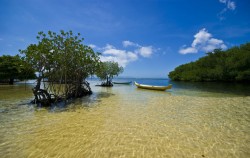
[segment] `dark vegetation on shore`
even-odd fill
[[[175,68],[175,70],[169,73],[169,79],[176,81],[212,81],[235,82],[250,82],[250,43],[246,43],[238,47],[234,47],[225,51],[219,49],[215,49],[214,52],[209,52],[206,56],[201,58],[196,61],[181,65]]]
[[[0,84],[10,84],[10,85],[14,84],[14,80],[16,79],[21,80],[30,79],[34,79],[36,78],[35,71],[30,64],[26,62],[18,55],[13,56],[7,55],[2,55],[4,56],[0,56]]]

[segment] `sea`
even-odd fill
[[[120,82],[126,82],[131,81],[131,85],[114,84],[113,88],[94,86],[102,82],[95,78],[89,78],[88,81],[94,94],[81,98],[67,101],[67,105],[63,104],[54,105],[50,107],[42,107],[29,103],[34,98],[31,89],[36,83],[34,80],[19,82],[14,85],[0,85],[0,158],[47,157],[98,157],[102,158],[119,157],[202,157],[220,158],[237,157],[241,158],[250,157],[250,83],[197,82],[175,82],[168,79],[160,78],[153,79],[149,78],[114,78],[113,81]],[[164,91],[159,91],[140,89],[134,85],[134,81],[141,84],[161,86],[166,86],[172,83],[172,89]]]

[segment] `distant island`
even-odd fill
[[[196,61],[181,65],[175,68],[175,70],[170,72],[168,76],[171,80],[178,81],[214,81],[245,82],[250,81],[250,43],[246,43],[238,47],[234,47],[224,51],[220,49],[216,49],[212,52],[207,53],[207,55],[201,58]]]

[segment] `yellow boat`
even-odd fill
[[[171,89],[172,87],[172,85],[171,84],[167,86],[155,86],[149,85],[139,84],[136,82],[134,82],[138,89],[139,88],[148,89],[153,90],[157,90],[164,91],[168,89]]]

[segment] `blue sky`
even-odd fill
[[[173,70],[178,65],[193,61],[205,55],[205,52],[211,51],[215,48],[227,49],[250,41],[250,0],[105,0],[0,0],[0,55],[7,54],[13,55],[18,54],[18,49],[25,49],[30,43],[36,43],[36,36],[39,31],[47,32],[49,30],[56,32],[63,30],[67,31],[71,30],[75,33],[80,33],[84,39],[84,44],[91,46],[94,50],[102,53],[101,59],[104,61],[111,60],[117,61],[121,65],[125,67],[124,72],[121,76],[134,77],[151,77],[153,78],[162,77],[166,78],[169,72]]]

